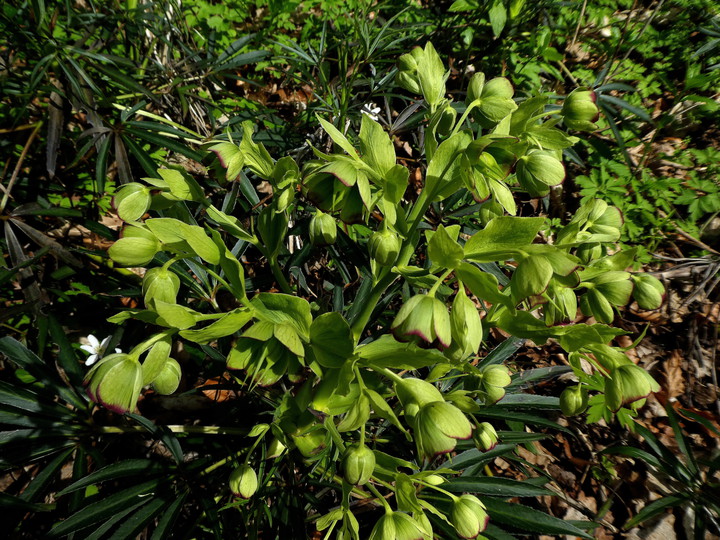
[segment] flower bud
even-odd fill
[[[468,86],[466,103],[469,104],[474,101],[481,97],[484,85],[485,85],[485,77],[484,73],[480,72],[474,74],[471,78]]]
[[[583,413],[587,408],[589,399],[586,389],[581,385],[574,385],[566,388],[561,394],[559,399],[561,411],[567,416],[573,416]]]
[[[433,486],[437,486],[441,485],[446,482],[445,478],[438,474],[431,474],[424,477],[423,480],[426,483]]]
[[[120,218],[127,222],[138,221],[145,213],[149,209],[151,202],[151,188],[135,182],[123,185],[117,192],[113,200],[114,205]]]
[[[442,112],[440,117],[437,123],[436,131],[440,136],[444,136],[448,135],[454,126],[457,116],[457,111],[451,106],[448,104]]]
[[[482,225],[486,226],[488,222],[497,217],[503,216],[504,214],[503,208],[501,204],[496,201],[497,200],[492,199],[484,203],[481,207],[478,213],[478,216]]]
[[[573,321],[577,314],[577,298],[573,289],[565,287],[558,286],[553,288],[550,299],[544,308],[545,322],[549,326],[560,322]]]
[[[406,90],[414,94],[422,94],[422,89],[418,80],[415,75],[404,71],[400,71],[396,76],[396,81],[397,85]]]
[[[497,433],[494,427],[488,422],[482,422],[477,427],[473,434],[473,439],[478,449],[482,451],[487,451],[492,449],[496,446],[498,439]]]
[[[235,469],[231,474],[229,480],[229,486],[231,491],[236,497],[240,497],[244,499],[248,499],[257,491],[258,485],[258,480],[255,472],[248,464],[243,464]]]
[[[484,385],[490,385],[504,388],[511,383],[511,378],[509,369],[502,365],[495,364],[483,368],[481,372],[482,376],[482,381]]]
[[[496,77],[485,83],[482,92],[482,98],[484,99],[490,97],[508,99],[512,99],[514,93],[514,89],[511,82],[507,78],[501,77]]]
[[[402,72],[408,72],[414,74],[418,69],[418,65],[416,59],[412,53],[407,53],[400,56],[398,60],[398,69]]]
[[[318,246],[324,246],[334,244],[337,237],[337,227],[333,217],[318,210],[311,220],[309,226],[309,233],[311,244]]]
[[[639,274],[632,277],[634,284],[633,296],[641,309],[648,310],[658,309],[662,303],[665,290],[663,284],[655,277],[645,274]]]
[[[612,323],[614,316],[614,312],[610,303],[601,292],[595,289],[590,289],[581,297],[580,302],[581,310],[585,315],[594,317],[598,322],[608,324]]]
[[[467,296],[463,287],[461,287],[455,297],[450,315],[452,332],[452,341],[451,346],[447,351],[451,358],[460,360],[477,353],[481,344],[482,334],[482,323],[476,306]]]
[[[450,521],[460,537],[468,539],[475,539],[488,525],[489,517],[482,502],[475,495],[465,494],[456,499],[453,503],[450,516]]]
[[[505,366],[499,365],[492,365],[484,368],[478,376],[478,388],[482,394],[485,403],[489,405],[497,402],[505,396],[505,386],[509,385],[511,381],[509,370]]]
[[[155,235],[145,228],[132,226],[126,226],[122,232],[122,237],[118,240],[109,248],[108,253],[111,259],[122,266],[139,267],[148,265],[155,255],[161,248],[161,244]]]
[[[127,354],[117,353],[106,356],[97,363],[93,367],[87,374],[83,382],[89,397],[94,401],[101,404],[113,412],[122,413],[135,409],[143,383],[143,374],[142,367],[138,359]]]
[[[347,482],[353,485],[362,485],[366,484],[372,475],[376,461],[374,453],[371,449],[364,445],[354,444],[347,448],[343,458],[343,465],[344,477]]]
[[[157,300],[171,304],[175,304],[180,285],[179,277],[173,272],[163,267],[155,267],[148,270],[143,278],[142,287],[143,294],[146,307],[151,308],[154,301]]]
[[[595,123],[599,117],[599,110],[596,104],[596,96],[593,91],[583,88],[578,88],[569,94],[564,101],[562,109],[562,114],[564,118],[564,122],[567,127],[578,131],[595,131],[598,127]]]
[[[153,380],[152,385],[155,390],[159,393],[165,395],[171,394],[177,390],[182,375],[182,371],[178,362],[172,358],[168,358],[157,377]]]
[[[400,251],[401,245],[401,241],[397,234],[389,230],[386,229],[375,232],[368,241],[368,249],[371,257],[379,266],[392,266],[396,261]]]
[[[397,341],[423,343],[442,349],[447,348],[451,342],[451,325],[449,315],[444,303],[432,296],[420,294],[409,299],[400,309],[391,326],[391,331]]]

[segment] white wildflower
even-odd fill
[[[360,112],[369,116],[373,121],[378,121],[379,117],[378,115],[381,111],[381,108],[374,103],[368,103],[364,104]]]
[[[94,335],[91,334],[87,336],[86,340],[88,344],[79,347],[90,354],[85,363],[86,366],[91,366],[104,356],[107,347],[110,341],[112,336],[108,336],[100,342]],[[121,349],[117,348],[115,350],[116,353],[122,353]]]

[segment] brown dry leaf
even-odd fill
[[[674,398],[683,394],[685,387],[684,376],[682,370],[682,362],[683,358],[680,350],[675,349],[670,355],[663,364],[663,372],[665,380],[665,392],[668,398]]]
[[[228,386],[228,380],[224,377],[215,377],[206,381],[203,387],[202,393],[208,398],[218,403],[226,401],[233,397],[233,392],[222,388]]]

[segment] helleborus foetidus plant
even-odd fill
[[[431,538],[438,520],[467,538],[479,535],[492,512],[471,494],[459,498],[424,479],[443,458],[448,460],[433,475],[455,475],[452,456],[461,449],[479,454],[503,447],[503,433],[493,407],[502,407],[513,376],[505,365],[477,363],[483,341],[490,328],[541,344],[552,337],[566,350],[578,383],[553,405],[575,415],[589,405],[590,417],[629,420],[633,408],[658,385],[610,341],[624,332],[611,326],[616,312],[634,296],[641,307],[656,308],[663,291],[658,281],[630,273],[634,251],[615,251],[622,224],[620,212],[601,201],[588,201],[560,230],[550,233],[544,217],[518,217],[514,193],[522,191],[541,198],[564,180],[563,151],[579,140],[558,128],[561,123],[578,131],[592,128],[595,106],[583,90],[569,95],[562,108],[551,108],[548,96],[518,98],[509,79],[473,75],[463,104],[446,98],[447,71],[431,43],[400,57],[397,84],[422,99],[427,122],[422,147],[422,187],[411,187],[409,169],[397,158],[392,137],[369,115],[362,115],[358,131],[342,131],[330,119],[318,118],[329,142],[299,162],[288,156],[275,160],[254,137],[252,123],[242,123],[242,141],[219,140],[208,146],[226,172],[227,197],[217,207],[196,179],[180,168],[159,168],[155,177],[120,188],[115,202],[126,227],[109,254],[118,264],[149,267],[143,280],[144,309],[124,311],[111,319],[118,324],[132,317],[163,330],[133,350],[122,363],[134,366],[131,389],[114,408],[131,411],[144,384],[160,392],[172,390],[181,378],[180,364],[169,357],[172,340],[193,345],[224,359],[239,391],[271,406],[272,427],[265,454],[281,461],[298,455],[335,482],[343,504],[318,520],[318,529],[336,529],[341,538],[359,538],[358,522],[350,508],[351,490],[364,495],[386,509],[372,531],[372,538]],[[101,369],[87,375],[92,397],[102,402],[106,380]],[[263,262],[264,276],[246,276],[243,255]],[[261,203],[250,178],[260,179],[272,188],[272,197]],[[568,534],[588,536],[572,527]]]

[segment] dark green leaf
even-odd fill
[[[461,493],[466,492],[475,494],[505,497],[532,497],[548,495],[553,496],[554,492],[544,488],[525,482],[507,478],[495,477],[473,477],[462,476],[454,478],[450,478],[442,485],[443,489],[456,493]]]
[[[497,499],[488,497],[483,500],[491,520],[502,523],[521,530],[550,535],[570,535],[578,537],[592,539],[592,536],[572,524],[545,513],[526,506],[515,503],[511,504]]]
[[[160,480],[153,480],[122,490],[87,506],[53,527],[48,534],[49,539],[66,535],[107,519],[131,505],[137,504],[143,498],[155,490]]]

